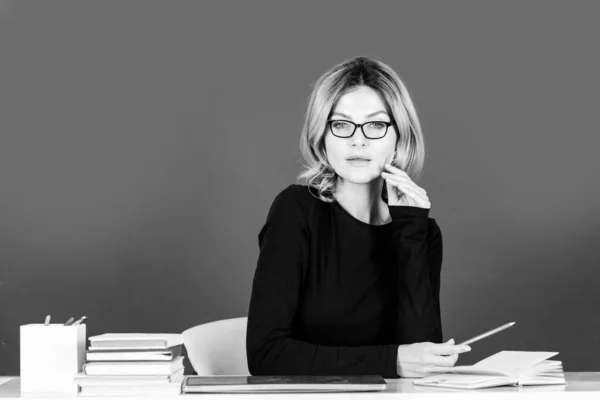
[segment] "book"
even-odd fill
[[[167,384],[174,382],[182,382],[184,375],[184,367],[168,375],[88,375],[82,372],[74,374],[74,382],[81,386],[95,386],[106,385],[110,386],[129,385],[137,385],[141,386]]]
[[[414,380],[412,384],[417,385],[464,389],[475,389],[509,385],[513,386],[566,384],[561,361],[547,359],[559,354],[555,352],[514,351],[501,351],[470,366],[438,367],[433,367],[429,370],[437,374]]]
[[[173,384],[147,386],[143,387],[131,386],[121,386],[117,387],[103,386],[81,386],[78,396],[145,396],[151,397],[163,395],[177,395],[181,394],[181,383],[175,383]]]
[[[92,336],[89,338],[90,342],[89,350],[116,349],[164,349],[183,344],[183,336],[179,334],[145,333],[106,333],[101,335]]]
[[[88,375],[169,375],[183,367],[183,356],[179,356],[171,361],[134,361],[128,362],[124,361],[108,362],[97,362],[85,363],[82,370]]]
[[[178,345],[165,349],[131,349],[127,350],[117,349],[88,350],[86,353],[86,361],[170,361],[181,355],[182,349],[182,345]]]
[[[330,392],[381,391],[386,389],[386,381],[379,375],[352,375],[330,376],[303,376],[299,375],[289,376],[223,376],[188,376],[184,378],[182,390],[183,393],[273,393],[278,392],[291,393]]]

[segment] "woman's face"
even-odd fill
[[[325,139],[325,146],[329,162],[340,179],[355,183],[367,183],[380,178],[386,162],[389,162],[395,149],[397,134],[394,125],[390,125],[385,136],[379,139],[370,139],[365,136],[361,129],[357,127],[353,135],[349,138],[342,138],[334,136],[328,125]],[[379,93],[367,86],[361,86],[351,92],[347,93],[341,97],[333,108],[330,120],[344,120],[360,124],[376,121],[391,122],[391,117],[386,111],[385,104]],[[352,161],[352,157],[363,157],[367,161]]]

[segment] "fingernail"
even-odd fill
[[[472,350],[471,349],[470,346],[467,345],[463,347],[463,352],[467,352]]]
[[[452,339],[450,339],[445,343],[449,343],[454,341],[453,337]]]

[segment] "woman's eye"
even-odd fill
[[[333,124],[334,128],[344,128],[347,124],[343,122],[334,122]]]
[[[375,128],[379,129],[383,129],[385,126],[385,124],[378,122],[374,122],[370,124]]]

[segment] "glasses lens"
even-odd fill
[[[366,136],[370,138],[380,138],[384,136],[386,132],[387,128],[387,125],[381,122],[372,122],[363,126],[364,131]]]
[[[332,131],[336,136],[345,137],[349,137],[353,132],[355,127],[353,125],[346,122],[340,121],[335,121],[331,122],[331,127]]]

